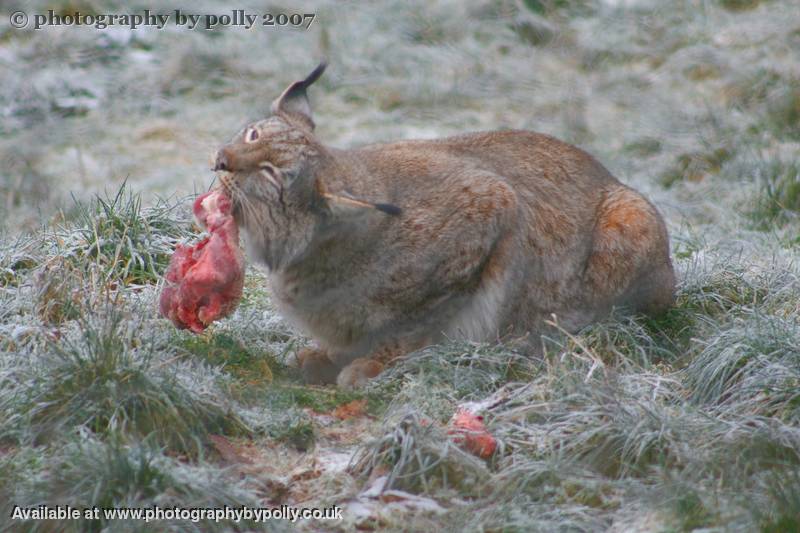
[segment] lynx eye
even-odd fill
[[[251,143],[256,141],[259,137],[259,131],[255,128],[250,128],[246,131],[245,136],[245,140],[247,143]]]

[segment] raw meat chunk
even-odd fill
[[[200,195],[194,202],[193,210],[197,222],[208,230],[209,235],[194,246],[177,245],[165,275],[166,283],[160,297],[159,308],[162,315],[168,318],[180,329],[187,328],[196,333],[200,333],[213,321],[224,317],[233,312],[241,299],[244,279],[244,259],[238,243],[238,228],[231,213],[231,201],[220,189]]]
[[[451,420],[451,429],[447,432],[452,435],[454,440],[465,450],[483,459],[488,459],[493,455],[497,447],[497,441],[486,428],[482,417],[465,410],[458,410]]]

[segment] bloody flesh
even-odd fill
[[[465,410],[458,410],[451,420],[451,428],[447,431],[461,447],[467,451],[483,459],[488,459],[493,455],[497,447],[497,442],[493,435],[487,430],[482,417]]]
[[[177,245],[165,275],[166,283],[160,297],[159,308],[162,315],[168,318],[180,329],[187,328],[196,333],[202,332],[211,322],[229,315],[236,307],[241,299],[244,279],[244,259],[238,243],[238,229],[231,213],[231,201],[221,190],[215,190],[197,197],[193,207],[194,215],[199,224],[208,230],[209,235],[194,246]]]

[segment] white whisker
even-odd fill
[[[260,173],[268,182],[271,185],[275,188],[277,193],[280,194],[282,190],[282,185],[279,181],[276,175],[268,169],[265,168],[260,171]]]

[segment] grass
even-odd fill
[[[200,393],[181,384],[174,369],[169,367],[169,354],[156,354],[157,346],[133,335],[139,323],[110,303],[78,319],[79,331],[66,333],[61,339],[46,341],[46,349],[34,362],[21,366],[5,378],[6,386],[0,404],[12,423],[4,426],[2,434],[5,439],[22,443],[29,441],[39,444],[50,442],[73,427],[79,426],[99,435],[118,432],[137,438],[150,437],[155,444],[179,453],[197,453],[210,434],[246,434],[248,429],[213,390]]]
[[[711,526],[715,523],[715,515],[703,501],[700,495],[689,487],[683,488],[679,488],[680,495],[671,502],[674,514],[677,520],[676,527],[678,531],[691,531]]]
[[[797,221],[800,216],[800,166],[797,162],[785,163],[778,161],[771,161],[757,166],[753,177],[757,185],[758,189],[751,208],[747,213],[756,229],[767,231]]]
[[[387,371],[375,385],[373,393],[392,397],[391,407],[413,406],[426,415],[445,423],[453,415],[456,404],[483,399],[509,382],[528,380],[536,371],[537,361],[515,352],[504,346],[456,342],[425,349],[402,361],[394,368]]]
[[[325,505],[359,499],[370,511],[352,525],[398,531],[448,526],[470,529],[606,529],[615,525],[683,531],[706,527],[781,528],[793,520],[793,481],[767,482],[800,464],[798,323],[794,312],[800,288],[790,249],[782,256],[736,253],[710,239],[681,235],[686,252],[675,256],[680,279],[675,306],[662,316],[650,317],[617,313],[574,334],[551,335],[539,358],[519,352],[513,343],[479,344],[454,341],[426,348],[400,361],[363,391],[304,386],[291,357],[302,341],[261,311],[270,299],[260,274],[248,273],[248,300],[236,314],[199,336],[177,331],[153,314],[158,284],[119,283],[90,256],[61,254],[85,227],[80,216],[58,228],[64,242],[38,247],[23,239],[7,244],[5,260],[14,282],[6,285],[0,362],[0,495],[20,505],[40,498],[77,505],[257,505],[262,498]],[[497,453],[486,461],[464,452],[447,433],[447,421],[464,405],[478,410],[499,444]],[[42,295],[43,280],[70,279],[68,288],[30,301],[12,297],[16,290]],[[161,524],[168,529],[244,529],[261,525],[175,523]],[[42,312],[41,301],[74,300],[74,308]],[[141,211],[137,201],[122,203],[115,215],[123,220]],[[349,466],[321,459],[343,448],[350,458]],[[409,500],[429,511],[385,505]],[[178,228],[189,223],[172,217],[162,227]],[[32,316],[42,325],[16,331]],[[292,474],[307,457],[315,461],[305,470]],[[116,526],[139,531],[141,524],[119,522]],[[108,523],[84,524],[99,531]]]
[[[582,1],[554,0],[523,0],[522,4],[529,10],[540,15],[548,15],[568,13],[574,15],[585,15],[590,14],[594,6],[593,2],[581,0]]]
[[[662,151],[662,143],[657,139],[647,137],[628,143],[624,146],[624,151],[634,156],[643,157],[647,157],[658,153]]]
[[[756,7],[763,2],[762,0],[719,0],[720,5],[729,10],[734,11],[739,11],[752,9]]]
[[[34,268],[38,264],[36,247],[38,243],[36,239],[21,237],[4,239],[0,259],[0,287],[18,287],[20,280]]]
[[[776,414],[774,410],[792,409],[798,402],[796,386],[800,381],[800,352],[797,348],[800,332],[794,322],[756,315],[751,318],[737,320],[701,343],[701,349],[686,369],[686,381],[692,391],[692,399],[703,404],[717,404],[731,401],[749,405],[749,409],[756,410],[760,405],[764,415]]]
[[[444,490],[457,490],[459,494],[467,496],[478,495],[488,472],[483,462],[457,447],[446,435],[429,420],[410,409],[400,409],[388,417],[377,438],[363,444],[353,458],[352,473],[365,480],[383,473],[386,474],[385,489],[398,489],[424,494],[432,494]]]
[[[24,507],[34,507],[41,501],[51,501],[77,509],[148,508],[159,506],[164,509],[179,507],[213,508],[249,506],[257,507],[258,503],[243,482],[232,476],[212,476],[202,463],[195,466],[186,465],[164,454],[147,441],[132,446],[122,445],[114,439],[104,443],[86,434],[72,439],[59,449],[50,449],[33,458],[22,453],[13,454],[3,461],[22,461],[37,474],[18,477],[18,483],[7,496],[2,505],[5,516],[10,516],[9,509],[11,502]],[[62,521],[61,531],[102,531],[112,528],[116,531],[149,531],[155,524],[159,531],[270,531],[269,527],[249,521],[177,520],[146,523],[142,520],[113,520],[105,518],[101,510],[99,519]],[[29,531],[50,531],[48,522],[33,520],[17,524]],[[53,465],[52,469],[42,468],[46,464]]]
[[[77,205],[75,245],[70,251],[79,261],[95,263],[106,279],[128,284],[154,283],[167,266],[171,252],[178,239],[187,235],[187,231],[175,223],[170,212],[175,207],[162,202],[146,209],[142,208],[141,197],[132,193],[124,181],[114,195],[105,197],[97,196],[86,205]]]
[[[719,173],[722,166],[727,160],[731,158],[732,154],[728,148],[722,147],[713,148],[709,146],[708,150],[686,153],[679,155],[676,159],[674,165],[663,171],[660,177],[660,182],[666,187],[671,187],[677,183],[685,180],[696,182],[703,180],[706,176]]]
[[[243,396],[248,390],[263,389],[271,384],[276,374],[285,371],[271,354],[260,354],[251,352],[240,341],[225,333],[203,336],[190,336],[181,334],[178,342],[191,358],[204,361],[210,365],[219,368],[229,375],[233,377],[240,386]]]
[[[795,79],[783,80],[778,89],[767,97],[765,124],[775,135],[795,140],[800,140],[800,104],[800,80]]]
[[[769,487],[767,492],[769,500],[769,512],[756,511],[761,519],[760,528],[763,533],[776,533],[786,531],[792,531],[800,529],[800,470],[794,468],[770,477],[768,481]]]
[[[10,522],[11,505],[247,507],[340,505],[345,510],[343,523],[74,522],[65,531],[211,531],[293,529],[312,531],[791,531],[800,528],[800,239],[798,168],[797,10],[787,0],[687,2],[381,2],[347,9],[325,0],[313,5],[318,18],[309,31],[228,28],[224,31],[19,31],[0,27],[0,55],[9,67],[0,86],[0,213],[0,530],[51,531],[52,522]],[[266,274],[249,267],[241,306],[200,336],[178,330],[156,314],[161,278],[175,244],[197,238],[185,196],[210,184],[207,156],[248,119],[260,117],[278,93],[314,64],[321,49],[331,68],[309,92],[320,138],[339,146],[503,128],[524,128],[575,139],[617,176],[650,198],[666,219],[678,281],[675,306],[660,316],[629,315],[620,310],[578,332],[549,331],[542,354],[531,356],[512,341],[484,345],[453,340],[430,346],[398,362],[362,391],[303,385],[294,355],[307,343],[275,310]],[[462,450],[447,431],[454,412],[473,409],[499,443],[495,455],[482,460]],[[36,1],[19,9],[96,13],[124,12],[122,2]],[[253,60],[253,45],[263,36],[273,54]],[[264,9],[256,0],[241,0],[248,14]],[[197,13],[219,8],[200,0]]]

